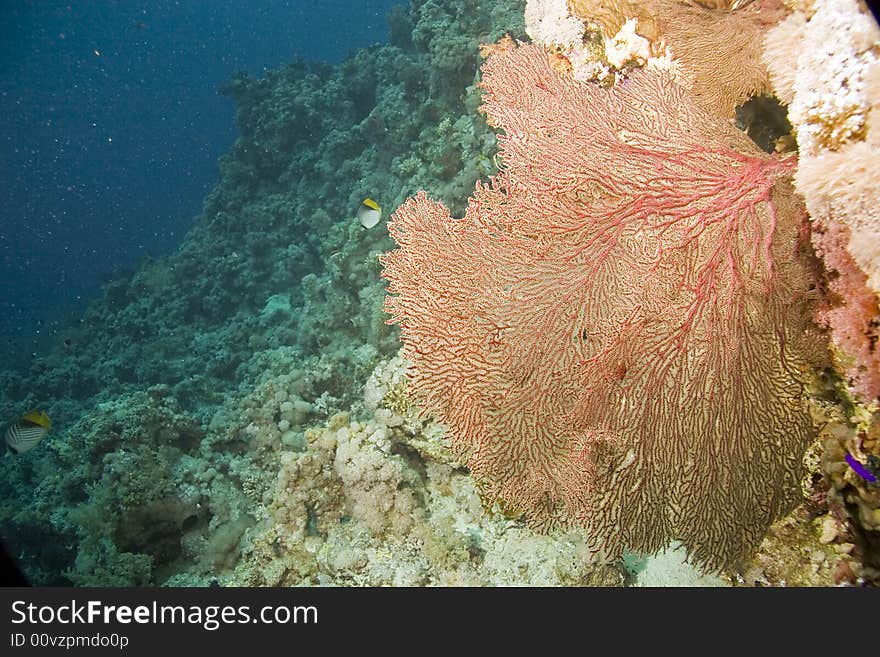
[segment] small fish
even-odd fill
[[[877,483],[877,478],[871,471],[868,466],[867,468],[856,459],[851,454],[847,453],[844,458],[855,472],[869,483]]]
[[[379,221],[381,217],[381,208],[372,198],[365,198],[362,202],[358,210],[357,217],[364,228],[368,229],[374,227]]]
[[[39,411],[30,411],[22,416],[19,420],[12,424],[7,431],[5,437],[6,443],[10,451],[15,454],[20,454],[33,448],[44,438],[51,428],[51,420],[45,412]]]

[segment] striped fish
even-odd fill
[[[49,431],[51,427],[51,422],[46,412],[30,411],[10,426],[6,433],[5,438],[8,449],[17,455],[28,451],[37,445]]]

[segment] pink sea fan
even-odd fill
[[[401,327],[405,355],[412,363],[411,382],[424,407],[448,426],[453,451],[471,469],[484,494],[541,527],[576,524],[588,527],[597,549],[655,551],[674,538],[684,542],[693,558],[714,569],[733,564],[757,544],[769,524],[797,500],[801,453],[814,433],[802,400],[802,381],[816,347],[808,331],[808,271],[800,250],[804,213],[788,181],[795,162],[763,154],[729,124],[706,115],[685,91],[660,72],[638,71],[620,86],[606,90],[555,73],[539,47],[522,45],[491,56],[484,65],[485,113],[503,132],[499,137],[502,171],[487,185],[478,184],[463,220],[451,218],[445,207],[420,193],[397,210],[388,228],[400,247],[382,257],[389,285],[386,309]]]
[[[837,358],[853,392],[865,403],[873,403],[880,399],[880,312],[877,295],[867,286],[867,276],[859,267],[849,252],[847,246],[850,242],[850,231],[848,226],[840,222],[817,222],[812,233],[812,240],[829,274],[828,289],[831,294],[828,305],[819,309],[817,316],[820,323],[831,330],[832,340],[837,349]]]

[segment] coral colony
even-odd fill
[[[402,248],[383,257],[392,295],[387,308],[403,326],[404,355],[415,364],[413,388],[451,433],[452,446],[490,495],[539,524],[585,523],[598,545],[620,555],[626,549],[652,553],[677,537],[705,564],[728,566],[756,547],[771,521],[794,504],[801,455],[814,436],[803,394],[803,376],[817,347],[807,330],[810,269],[797,244],[806,216],[789,183],[796,161],[764,154],[732,125],[712,117],[664,71],[638,71],[610,90],[569,80],[552,69],[542,48],[532,45],[511,46],[484,64],[485,109],[491,124],[500,128],[501,172],[476,192],[462,221],[420,195],[399,210],[389,229]]]
[[[818,315],[829,325],[839,311],[816,307],[817,268],[803,244],[809,220],[792,180],[800,162],[794,154],[765,155],[728,121],[737,103],[771,85],[754,37],[787,14],[781,3],[765,2],[712,17],[703,8],[665,1],[611,5],[576,1],[574,16],[565,1],[528,2],[525,28],[543,46],[505,42],[492,48],[483,70],[484,112],[499,134],[500,172],[486,184],[478,184],[462,221],[420,193],[397,211],[389,228],[400,248],[382,257],[391,294],[385,306],[402,328],[405,357],[413,362],[412,388],[427,409],[449,428],[453,453],[467,464],[484,493],[537,526],[583,525],[596,549],[619,557],[626,549],[653,553],[677,538],[695,560],[714,570],[734,566],[757,548],[771,523],[793,507],[800,496],[801,458],[816,434],[804,392],[823,360],[823,349],[810,320]],[[819,129],[795,98],[793,119],[805,123],[797,137],[814,151],[817,136],[845,141],[857,131],[856,108],[829,106]],[[599,65],[585,22],[605,10],[598,31],[616,60]],[[649,41],[635,32],[628,11],[637,9],[663,55],[653,61]],[[877,375],[872,352],[853,379],[855,390]],[[611,87],[597,84],[628,63],[639,69],[614,73]],[[862,306],[876,314],[876,294]],[[670,66],[669,50],[682,56],[677,66]],[[866,336],[865,323],[847,333]],[[632,54],[619,56],[626,42]]]

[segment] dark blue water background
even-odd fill
[[[217,177],[217,159],[236,139],[232,101],[217,94],[217,87],[240,69],[255,75],[300,56],[337,63],[355,49],[388,39],[387,12],[402,0],[236,0],[17,2],[0,3],[0,368],[25,366],[34,353],[44,349],[60,326],[75,320],[104,283],[136,268],[143,258],[165,254],[177,247]]]

